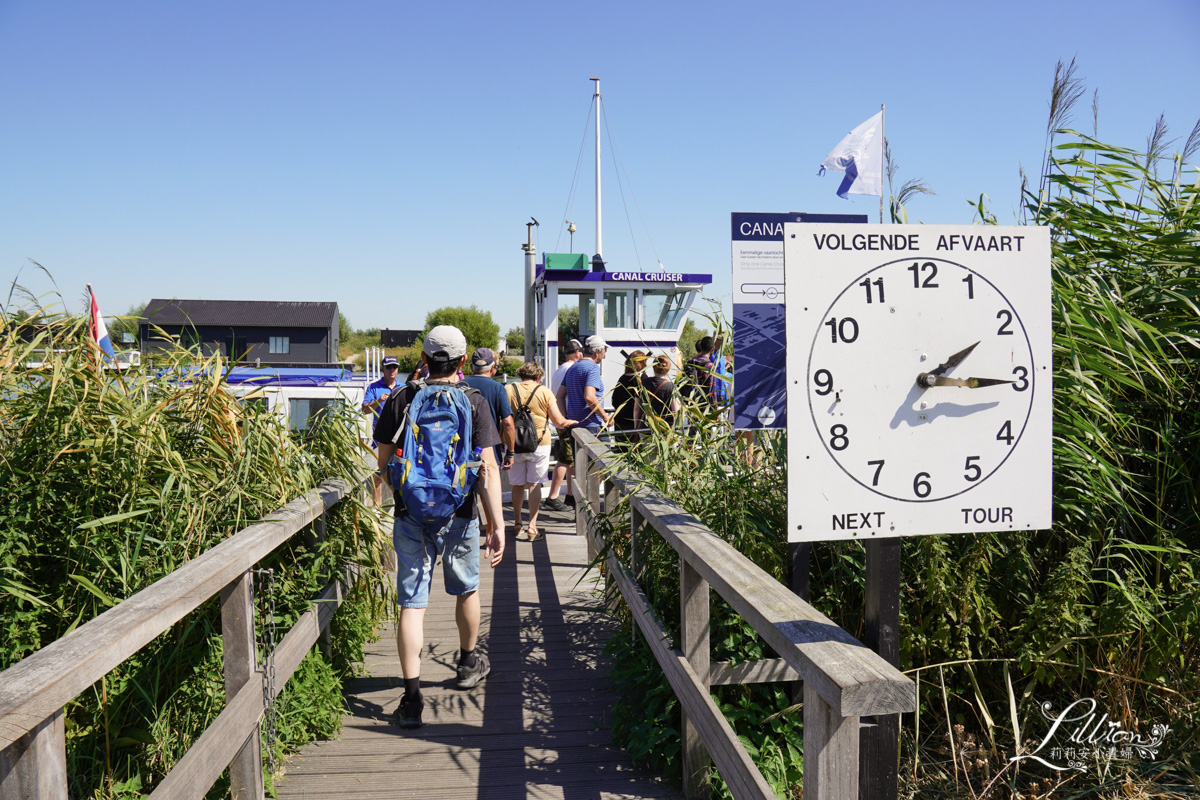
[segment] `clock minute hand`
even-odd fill
[[[978,388],[1014,383],[1016,381],[1000,379],[970,377],[965,379],[961,379],[927,373],[923,373],[917,380],[921,385],[927,387],[952,386],[967,388]]]

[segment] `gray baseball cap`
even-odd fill
[[[441,356],[449,360],[461,359],[466,353],[466,341],[464,336],[458,328],[448,325],[439,325],[430,330],[425,337],[422,349],[427,356],[434,358]]]

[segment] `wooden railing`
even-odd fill
[[[600,516],[613,512],[623,497],[630,505],[631,564],[622,563],[611,550],[605,561],[607,576],[616,584],[677,697],[683,711],[682,744],[685,795],[696,798],[705,795],[704,770],[710,757],[736,799],[776,797],[710,695],[710,685],[803,680],[804,784],[805,800],[858,800],[860,717],[914,711],[917,703],[915,683],[778,582],[671,500],[647,488],[637,476],[621,471],[608,446],[577,427],[574,489],[577,499],[576,531],[588,539],[589,555],[594,559],[604,546],[596,532]],[[637,581],[640,538],[647,527],[668,542],[679,553],[681,628],[677,646],[655,616]],[[736,665],[710,662],[709,633],[710,588],[715,591],[762,636],[780,658]]]
[[[155,800],[203,797],[228,765],[234,800],[259,800],[264,794],[259,724],[265,710],[262,670],[257,669],[252,586],[254,565],[303,529],[317,541],[324,539],[324,512],[362,485],[331,480],[224,541],[162,579],[0,673],[0,800],[66,800],[68,787],[63,706],[215,594],[220,594],[226,707],[150,795]],[[334,578],[273,650],[275,691],[281,689],[331,621],[353,576]]]

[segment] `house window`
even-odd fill
[[[269,353],[274,354],[288,354],[290,351],[290,337],[277,337],[273,336],[269,338]]]

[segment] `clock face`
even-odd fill
[[[1048,229],[1037,227],[821,224],[784,224],[787,325],[789,540],[796,541],[1049,528],[1051,520],[1050,238]]]
[[[1020,445],[1038,389],[1032,347],[1018,310],[989,279],[967,266],[947,259],[922,257],[892,260],[853,277],[815,322],[807,366],[808,417],[830,458],[850,478],[873,493],[904,502],[934,502],[968,492],[984,484]],[[882,394],[891,399],[890,405],[880,405]]]

